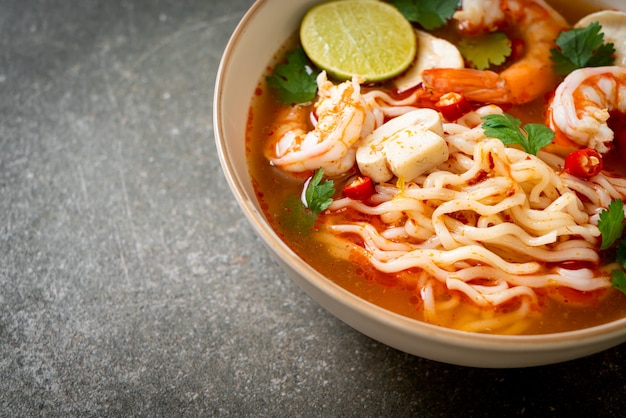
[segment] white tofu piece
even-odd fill
[[[432,153],[437,165],[446,160],[448,153],[447,145],[443,139],[443,126],[440,114],[432,109],[417,109],[389,121],[372,132],[357,149],[356,156],[357,163],[362,174],[368,176],[375,182],[379,183],[391,180],[394,175],[401,176],[408,181],[430,168],[421,169],[426,166],[426,162],[417,163],[425,154]],[[428,144],[415,144],[413,137],[427,137]],[[431,135],[423,132],[429,132],[440,139],[445,149],[445,157],[444,161],[439,161],[444,154],[441,143],[437,143]],[[419,166],[415,167],[411,166],[411,162],[415,162]],[[410,174],[417,171],[421,171],[416,176]]]
[[[357,151],[356,157],[358,166],[362,174],[371,178],[376,183],[381,183],[386,182],[392,179],[394,174],[393,173],[388,166],[386,156],[384,152],[384,148],[381,143],[379,147],[366,151],[358,151],[365,149],[361,146]]]
[[[387,141],[384,150],[389,168],[394,173],[396,177],[404,179],[406,181],[410,181],[422,174],[428,172],[447,160],[449,156],[449,152],[447,144],[441,136],[431,131],[422,129],[415,127],[416,128],[402,130],[392,137]]]

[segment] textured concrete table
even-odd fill
[[[0,416],[484,416],[555,414],[579,416],[585,411],[604,416],[626,412],[625,346],[566,364],[518,370],[484,370],[445,365],[403,354],[357,333],[327,313],[284,276],[265,251],[235,203],[221,174],[213,140],[212,117],[213,82],[226,40],[252,0],[2,0],[0,12]]]

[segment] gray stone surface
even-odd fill
[[[434,416],[573,415],[591,411],[600,416],[617,415],[625,409],[624,346],[566,364],[518,370],[484,370],[445,365],[403,354],[357,333],[320,308],[280,272],[242,216],[222,176],[213,141],[212,116],[213,84],[221,53],[233,28],[253,0],[2,0],[0,12],[0,416]]]

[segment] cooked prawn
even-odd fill
[[[317,117],[314,128],[307,130],[307,114],[304,107],[291,108],[279,119],[273,132],[274,139],[266,150],[267,156],[271,163],[285,171],[294,172],[305,172],[322,168],[328,176],[340,175],[350,170],[355,164],[356,144],[360,138],[370,133],[374,126],[373,116],[360,92],[360,84],[356,78],[337,85],[328,80],[325,72],[321,72],[317,79],[319,100],[315,103],[315,113]]]
[[[611,149],[614,133],[607,123],[610,116],[610,111],[626,112],[626,68],[615,66],[584,68],[571,72],[558,87],[548,109],[548,122],[550,126],[556,133],[556,140],[565,145],[569,139],[577,146],[593,148],[600,153],[605,153]]]
[[[492,31],[505,25],[518,32],[525,45],[525,51],[521,58],[499,73],[491,71],[466,68],[460,69],[441,68],[424,70],[422,76],[425,86],[442,94],[449,92],[461,93],[471,100],[484,103],[504,103],[521,104],[529,102],[541,96],[552,88],[558,80],[557,75],[553,72],[550,57],[550,49],[555,46],[554,41],[560,32],[569,26],[564,18],[542,0],[463,0],[463,9],[455,14],[455,18],[459,20],[459,29],[465,33],[475,33],[479,31]]]

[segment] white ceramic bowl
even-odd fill
[[[323,307],[353,328],[385,344],[411,354],[434,360],[453,364],[481,367],[520,367],[550,364],[586,356],[626,342],[626,319],[579,331],[537,336],[502,336],[463,332],[430,325],[398,315],[370,303],[345,290],[324,277],[299,258],[277,235],[268,224],[256,199],[246,164],[245,149],[245,129],[251,98],[263,72],[279,48],[297,29],[303,14],[319,0],[258,0],[245,15],[233,34],[224,53],[217,76],[214,103],[214,127],[218,152],[225,176],[242,210],[273,256],[289,276]],[[587,0],[595,4],[626,9],[623,0]]]

